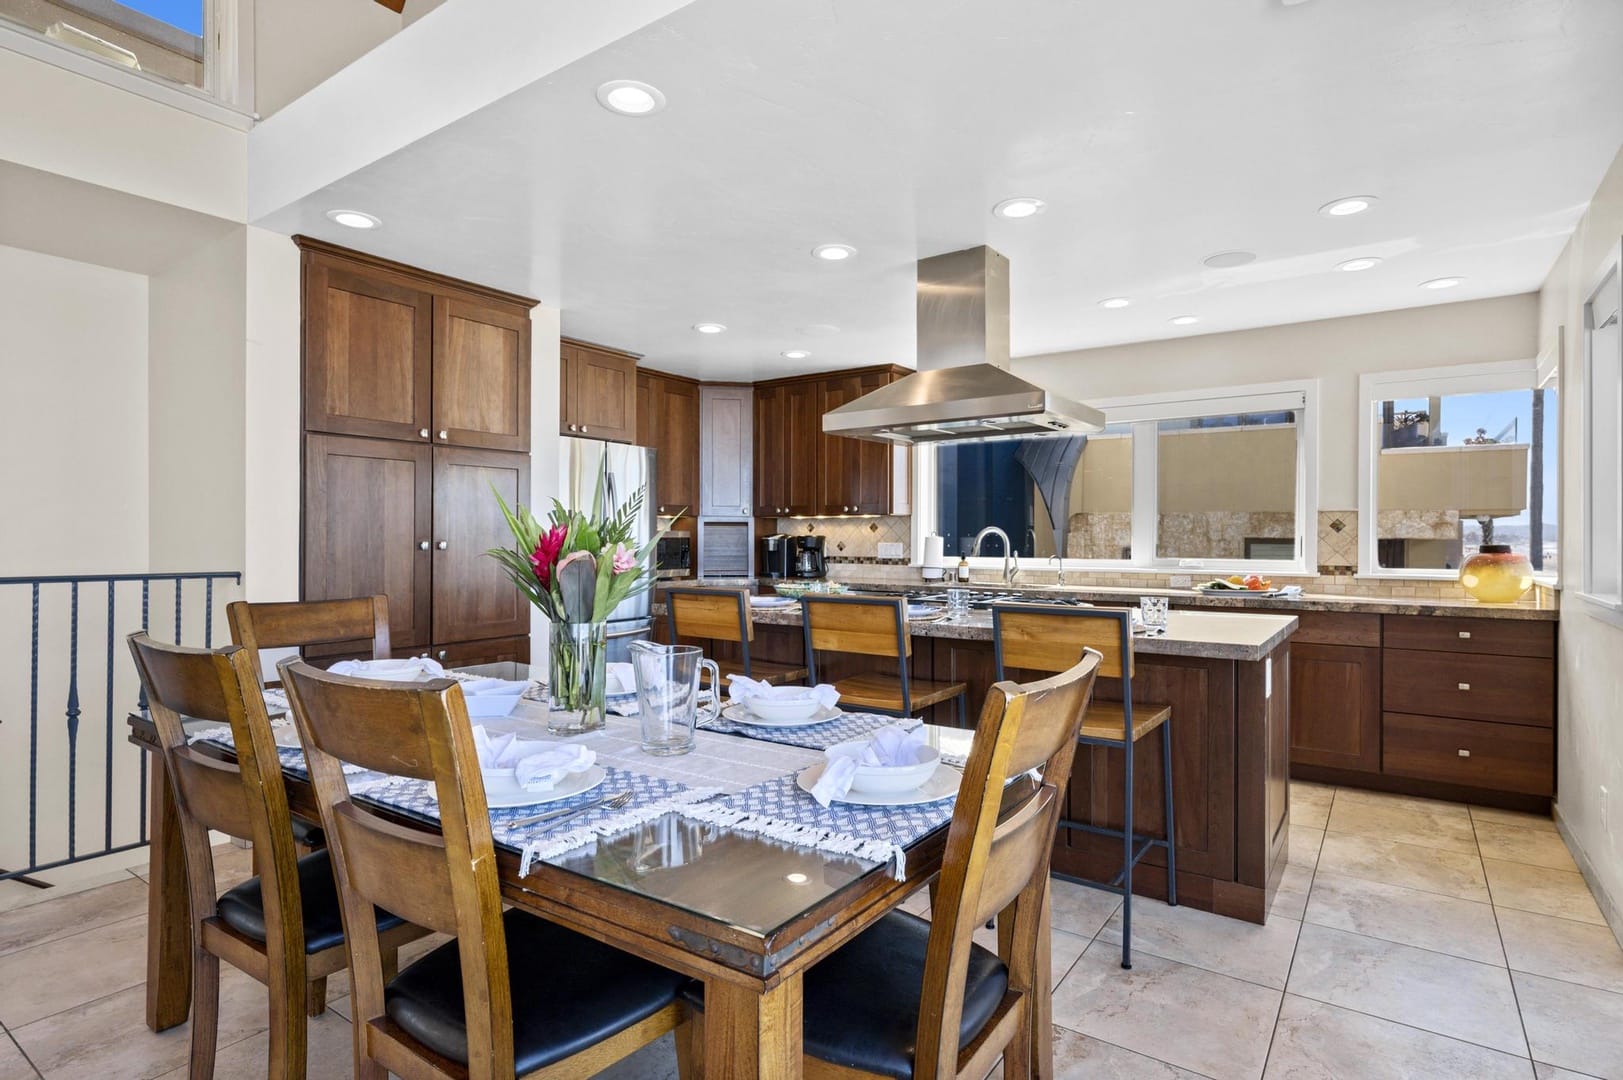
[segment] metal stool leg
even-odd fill
[[[1167,870],[1167,901],[1170,906],[1177,906],[1176,868],[1172,754],[1170,727],[1171,721],[1169,717],[1162,725],[1162,749],[1164,765],[1164,811]]]
[[[1124,848],[1125,864],[1123,880],[1122,965],[1123,969],[1131,970],[1131,910],[1133,887],[1134,839],[1133,824],[1134,786],[1133,741],[1130,732],[1125,742],[1125,777]]]

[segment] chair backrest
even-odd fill
[[[226,610],[232,641],[248,650],[255,679],[263,687],[264,679],[259,651],[263,649],[370,641],[374,660],[388,658],[390,650],[389,616],[386,596],[377,595],[349,599],[264,603],[232,602]]]
[[[270,962],[285,965],[305,955],[302,910],[291,822],[278,754],[262,694],[252,672],[247,650],[234,646],[212,651],[161,644],[142,631],[128,638],[135,665],[146,692],[180,826],[192,919],[211,917],[216,911],[217,889],[209,830],[253,841],[258,856]],[[233,764],[189,746],[182,718],[231,727],[238,763]]]
[[[802,614],[809,660],[814,649],[902,659],[911,655],[911,637],[907,632],[905,600],[900,598],[858,596],[815,596],[807,594],[802,597]]]
[[[1130,609],[1115,608],[1059,608],[1043,605],[994,605],[992,609],[998,679],[1008,668],[1044,672],[1062,672],[1073,666],[1087,648],[1101,655],[1098,676],[1105,678],[1132,678],[1133,658]]]
[[[940,878],[933,905],[917,1037],[914,1076],[921,1079],[958,1076],[958,1039],[973,932],[993,916],[1000,916],[1000,936],[1008,941],[1009,987],[1015,993],[1032,994],[1039,969],[1037,953],[1041,914],[1046,905],[1050,855],[1077,744],[1076,740],[1100,664],[1099,655],[1091,653],[1057,677],[1022,685],[1002,681],[992,686],[982,710],[949,829]],[[1041,770],[1041,780],[1007,781],[1033,769]]]
[[[469,1062],[489,1062],[489,1075],[510,1076],[514,1071],[511,998],[501,900],[486,798],[462,690],[448,678],[409,684],[341,677],[291,658],[278,665],[292,707],[333,860],[345,925],[356,1025],[384,1021],[384,968],[372,910],[376,905],[414,924],[457,936],[461,956]],[[440,832],[405,827],[350,799],[343,763],[434,783],[441,822]]]
[[[738,589],[678,587],[665,590],[670,618],[673,641],[683,636],[736,642],[746,645],[753,640],[753,623],[748,614],[748,590]]]

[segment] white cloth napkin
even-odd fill
[[[483,719],[505,717],[510,714],[530,685],[527,680],[504,680],[492,678],[484,678],[460,682],[470,719]]]
[[[829,684],[820,684],[814,687],[796,688],[777,688],[764,681],[754,680],[740,674],[730,674],[728,692],[730,701],[734,703],[746,703],[752,697],[766,692],[779,697],[784,689],[802,689],[817,699],[820,706],[827,708],[835,707],[840,699],[840,694],[834,686]]]
[[[927,736],[923,724],[906,730],[898,725],[889,725],[878,730],[867,741],[842,744],[824,750],[827,763],[823,772],[810,791],[818,803],[826,808],[835,799],[843,798],[850,790],[858,765],[879,766],[905,766],[919,763],[927,746]]]
[[[360,660],[341,661],[332,665],[328,670],[333,674],[391,681],[422,681],[445,677],[445,669],[436,661],[427,657],[415,657],[403,659]]]
[[[588,770],[596,763],[596,752],[586,747],[572,743],[556,743],[520,739],[513,733],[490,736],[482,725],[474,725],[471,729],[481,769],[514,768],[516,782],[527,791],[537,792],[550,791],[568,776]]]

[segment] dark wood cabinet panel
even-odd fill
[[[303,519],[303,599],[336,599],[382,594],[389,599],[391,644],[400,647],[424,646],[430,639],[432,496],[431,446],[405,442],[312,434],[305,437],[305,511]]]
[[[787,512],[788,504],[787,480],[789,463],[786,426],[787,387],[782,384],[756,387],[754,394],[754,485],[755,517],[775,518]]]
[[[1554,795],[1554,738],[1549,728],[1450,718],[1387,713],[1384,717],[1383,770],[1390,775],[1538,796]]]
[[[530,659],[530,640],[528,635],[495,639],[437,644],[429,648],[428,654],[446,667],[462,667],[505,662],[528,663]],[[402,654],[397,651],[396,655],[420,655],[422,650]]]
[[[512,538],[492,493],[493,486],[510,505],[530,499],[530,459],[528,454],[440,447],[433,450],[433,502],[432,641],[437,642],[471,641],[529,634],[530,608],[493,559],[483,555],[490,548],[512,544]]]
[[[699,397],[697,383],[660,377],[654,396],[655,408],[659,417],[656,447],[657,500],[662,514],[686,513],[689,517],[696,515],[699,501]]]
[[[1377,648],[1292,642],[1290,676],[1290,753],[1293,762],[1374,773],[1381,769],[1381,651]]]
[[[1293,643],[1305,643],[1330,645],[1361,646],[1379,648],[1382,642],[1381,616],[1376,614],[1301,611],[1297,613],[1298,629],[1292,639]]]
[[[847,439],[846,462],[847,494],[856,514],[888,514],[896,512],[894,487],[896,455],[909,453],[881,442]],[[888,372],[867,372],[860,377],[858,396],[866,395],[894,381],[897,376]]]
[[[1384,641],[1387,647],[1428,651],[1478,653],[1527,657],[1554,658],[1556,645],[1556,623],[1468,617],[1385,616],[1384,621]]]
[[[390,275],[366,271],[334,258],[307,254],[304,265],[304,425],[307,430],[428,442],[432,420],[431,397],[433,294]]]
[[[821,512],[821,476],[820,449],[823,437],[821,427],[821,387],[816,381],[787,384],[784,399],[784,417],[782,445],[785,459],[785,502],[790,516],[815,516]]]
[[[817,410],[820,465],[818,472],[819,498],[819,513],[828,516],[846,515],[857,512],[855,491],[859,486],[860,449],[863,444],[851,438],[821,433],[821,415],[859,398],[863,394],[861,378],[854,375],[825,378],[819,384],[819,402]]]
[[[638,436],[640,414],[636,357],[576,343],[566,343],[561,346],[561,389],[560,434],[619,442],[642,442]]]
[[[1549,727],[1554,725],[1555,672],[1553,663],[1545,659],[1484,654],[1450,653],[1386,648],[1383,660],[1383,707],[1386,711]]]
[[[433,393],[434,441],[439,444],[509,450],[527,450],[530,444],[530,322],[526,311],[452,296],[436,296],[434,303]]]

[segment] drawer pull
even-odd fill
[[[1464,758],[1471,758],[1471,750],[1464,748],[1462,748],[1457,751],[1459,757]]]
[[[1463,630],[1458,632],[1458,638],[1469,640],[1472,636],[1472,632]]]
[[[1457,683],[1459,691],[1469,691],[1471,688],[1471,684],[1466,682]]]

